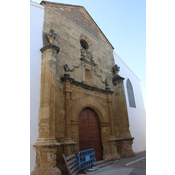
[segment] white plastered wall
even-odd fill
[[[38,134],[38,126],[39,108],[40,88],[40,81],[41,63],[42,55],[40,51],[43,45],[42,36],[43,25],[44,19],[44,8],[43,6],[38,4],[31,1],[30,4],[30,171],[31,173],[34,168],[35,164],[36,154],[33,146],[37,140]]]
[[[124,86],[126,98],[127,108],[128,113],[129,121],[131,136],[135,138],[133,142],[133,151],[137,153],[146,150],[146,114],[143,100],[141,88],[139,79],[130,69],[118,55],[114,52],[114,56],[115,64],[117,64],[120,68],[119,75],[123,77],[124,79]],[[126,86],[127,79],[129,79],[131,83],[133,88],[135,101],[136,105],[136,108],[133,108],[129,106],[129,103],[127,89],[127,84]]]

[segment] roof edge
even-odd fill
[[[97,27],[106,39],[108,43],[109,43],[113,50],[114,48],[107,38],[102,31],[95,21],[88,12],[83,6],[80,7],[83,7],[84,9],[92,20]]]
[[[43,9],[44,9],[44,6],[35,2],[31,1],[30,0],[30,5]]]
[[[46,1],[41,1],[40,4],[46,4],[47,3],[55,5],[55,4],[67,6],[79,7],[83,7],[84,6],[77,5],[67,4],[54,2]]]
[[[47,3],[55,5],[57,4],[60,5],[69,6],[83,8],[88,15],[97,27],[106,40],[114,51],[114,48],[107,38],[104,34],[100,28],[91,16],[85,8],[84,6],[76,5],[69,4],[59,3],[47,1],[41,1],[40,5],[41,4],[42,5],[43,4],[47,5],[45,4]]]

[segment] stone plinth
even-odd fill
[[[59,146],[58,142],[57,144],[52,144],[38,145],[34,145],[36,152],[36,158],[35,167],[31,174],[32,175],[61,175],[61,171],[56,167],[56,158],[57,146]]]

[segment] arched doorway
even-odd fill
[[[98,116],[95,111],[90,108],[85,108],[80,112],[79,119],[80,123],[79,128],[79,145],[80,151],[83,150],[94,148],[95,152],[95,156],[96,160],[101,160],[102,158],[102,154],[101,137],[100,128],[100,124]]]

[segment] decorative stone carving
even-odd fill
[[[74,70],[74,68],[72,69],[69,68],[68,64],[64,64],[66,65],[63,65],[64,71],[67,72],[73,72]]]
[[[105,81],[103,81],[101,77],[101,80],[103,84],[105,84],[107,92],[108,91],[111,89],[108,87],[110,84],[109,80],[105,79]]]
[[[107,92],[108,91],[110,91],[110,88],[108,87],[110,84],[109,80],[105,79],[103,82],[102,77],[102,76],[97,74],[97,72],[95,68],[94,67],[94,71],[96,75],[97,76],[101,78],[101,82],[104,84],[105,84]]]
[[[60,49],[59,47],[53,44],[54,41],[57,35],[56,32],[55,34],[53,29],[51,29],[50,28],[49,33],[46,34],[46,37],[49,43],[49,44],[46,45],[39,50],[43,53],[43,52],[48,49],[52,49],[54,51],[55,50],[57,54],[59,53]]]
[[[83,61],[88,64],[95,66],[96,65],[93,59],[93,56],[92,51],[89,51],[85,50],[82,46],[80,50],[81,54],[80,60]]]
[[[97,72],[95,68],[94,69],[95,75],[101,78],[102,76],[97,74]]]
[[[112,67],[112,71],[114,74],[118,74],[119,70],[120,72],[120,66],[119,68],[117,64]]]
[[[51,29],[48,31],[50,32],[46,34],[48,40],[50,44],[54,44],[53,43],[57,35],[56,32],[55,34],[53,29]]]
[[[66,75],[68,71],[69,72],[73,72],[74,70],[74,68],[79,68],[81,64],[80,64],[77,66],[73,65],[73,69],[70,69],[68,65],[69,64],[67,64],[63,65],[63,67]]]
[[[116,86],[118,81],[122,81],[125,79],[119,75],[118,74],[119,70],[120,72],[120,66],[119,68],[117,64],[112,67],[113,76],[112,81],[114,86]]]
[[[76,99],[77,99],[75,94],[71,93],[71,99],[72,101],[76,101]]]
[[[99,92],[103,93],[107,93],[112,94],[115,93],[109,89],[111,88],[105,88],[109,90],[106,90],[96,87],[88,85],[82,82],[79,82],[72,78],[71,78],[69,74],[64,74],[64,77],[61,78],[62,81],[64,81],[68,80],[69,81],[73,84],[77,86],[79,86],[85,89],[86,89]],[[108,84],[107,83],[109,82],[106,82],[107,86]]]

